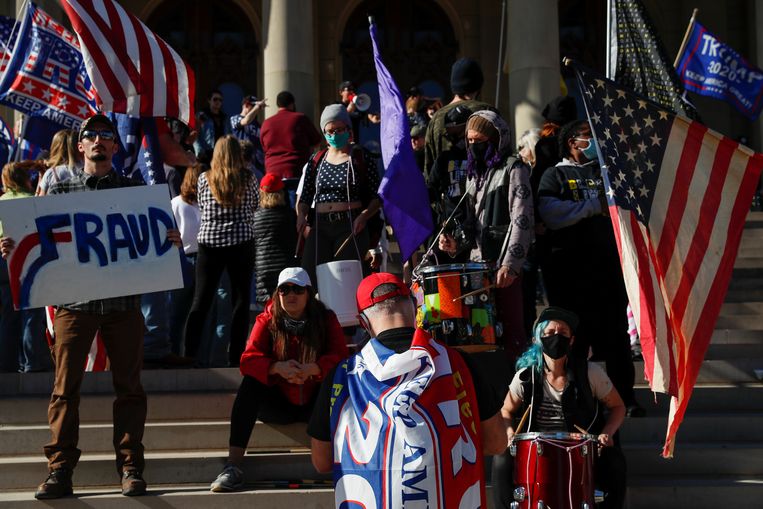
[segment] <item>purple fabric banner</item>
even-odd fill
[[[397,238],[403,261],[407,261],[419,246],[423,243],[433,230],[433,223],[425,181],[416,163],[411,143],[407,114],[403,106],[403,100],[398,87],[381,59],[377,41],[375,24],[371,21],[369,29],[372,41],[380,99],[381,129],[381,149],[385,173],[379,189],[379,194],[383,201],[384,213]]]

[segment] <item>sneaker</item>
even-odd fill
[[[121,480],[122,490],[122,495],[127,496],[140,496],[146,494],[146,483],[142,476],[141,472],[134,470],[124,470]]]
[[[226,465],[222,472],[217,477],[210,487],[211,492],[230,492],[241,488],[244,484],[243,471],[234,465]]]
[[[45,481],[39,485],[35,493],[35,498],[39,500],[48,499],[56,499],[73,494],[72,481],[72,471],[67,469],[57,469],[51,471]]]

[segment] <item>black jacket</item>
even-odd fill
[[[271,296],[276,287],[279,273],[286,267],[299,265],[295,257],[296,240],[297,236],[296,227],[296,216],[294,210],[285,205],[273,208],[258,208],[254,214],[255,245],[256,302],[265,303]]]

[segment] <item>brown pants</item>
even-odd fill
[[[144,455],[142,442],[147,410],[146,396],[140,381],[143,358],[143,318],[140,310],[109,313],[102,315],[58,308],[54,323],[56,338],[53,354],[55,362],[55,380],[48,411],[48,418],[52,436],[51,442],[43,447],[51,470],[61,468],[74,469],[82,452],[77,447],[79,435],[79,412],[80,392],[87,355],[95,333],[99,329],[111,363],[112,378],[116,396],[113,406],[113,443],[116,453],[116,467],[119,474],[124,470],[144,470]]]

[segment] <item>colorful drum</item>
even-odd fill
[[[597,449],[596,437],[592,435],[560,432],[561,433],[524,433],[516,434],[510,447],[511,456],[514,456],[514,501],[510,507],[524,509],[550,508],[557,509],[575,509],[594,508],[594,456]]]
[[[495,308],[493,295],[489,288],[493,279],[493,271],[487,263],[467,263],[425,267],[420,271],[421,281],[413,290],[421,304],[419,315],[420,325],[427,330],[437,339],[448,345],[471,351],[494,349],[496,345],[496,336],[500,336],[500,327],[495,322]]]

